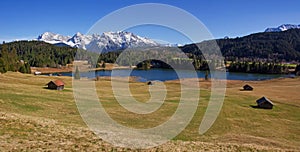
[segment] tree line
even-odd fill
[[[288,66],[275,63],[257,62],[250,63],[248,62],[241,62],[237,61],[239,62],[234,62],[230,63],[230,64],[227,68],[229,72],[238,72],[251,73],[255,73],[272,74],[282,74],[289,73],[289,69]]]

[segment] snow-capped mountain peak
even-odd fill
[[[285,24],[281,25],[276,28],[268,28],[264,31],[267,32],[278,32],[285,31],[291,29],[300,29],[300,25],[288,24]]]
[[[38,41],[40,39],[42,39],[46,41],[65,41],[69,39],[71,37],[67,36],[64,36],[62,35],[49,32],[46,32],[42,34],[38,37]]]
[[[79,32],[78,32],[73,36],[83,36],[83,34]]]
[[[147,38],[141,37],[132,33],[124,31],[120,31],[118,32],[107,32],[100,34],[102,35],[95,34],[89,35],[85,35],[78,32],[72,37],[68,36],[64,36],[62,35],[49,32],[45,32],[45,33],[39,36],[37,40],[42,41],[53,44],[62,44],[62,43],[70,46],[84,49],[92,51],[111,51],[129,48],[134,47],[144,47],[157,46],[161,45],[152,40]]]

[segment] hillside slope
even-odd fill
[[[243,58],[251,60],[257,59],[261,59],[273,61],[300,61],[300,29],[291,29],[286,31],[280,32],[267,32],[252,34],[247,36],[234,38],[220,39],[215,40],[219,46],[222,53],[224,57],[228,60],[234,61],[239,58]],[[207,45],[209,41],[205,41],[200,43],[187,45],[181,47],[184,52],[189,53],[198,54],[202,54],[196,46],[196,45],[203,46]]]

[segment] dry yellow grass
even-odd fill
[[[298,90],[300,89],[300,78],[293,79],[282,79],[263,81],[228,81],[226,96],[222,110],[214,125],[203,135],[198,135],[198,129],[210,95],[210,82],[200,80],[201,90],[201,99],[196,114],[187,128],[172,141],[155,148],[141,151],[259,151],[263,150],[268,151],[284,151],[289,150],[296,151],[300,151],[300,95]],[[0,76],[0,151],[19,151],[23,150],[27,151],[64,150],[114,151],[137,151],[137,150],[115,147],[103,141],[91,132],[83,122],[78,112],[74,101],[72,89],[72,79],[69,77],[53,77],[28,75],[9,72]],[[178,81],[173,81],[165,82],[168,89],[168,94],[165,102],[159,110],[149,115],[138,115],[127,111],[120,106],[116,101],[112,93],[110,79],[101,77],[100,81],[96,81],[97,91],[102,103],[111,117],[123,125],[138,128],[147,128],[155,126],[167,120],[174,112],[178,104],[180,89]],[[147,101],[150,96],[148,90],[148,86],[144,83],[130,81],[131,91],[134,97],[141,102]],[[263,95],[269,98],[276,104],[273,110],[254,109],[249,105],[256,105],[255,100]],[[49,80],[62,79],[66,84],[66,89],[63,91],[48,90],[43,88]],[[254,87],[254,91],[250,92],[240,91],[241,87],[245,84],[249,84]],[[195,80],[191,80],[190,86],[194,84]]]

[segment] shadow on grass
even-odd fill
[[[248,105],[251,107],[257,109],[263,109],[272,110],[270,108],[258,107],[260,106],[254,105]]]
[[[251,90],[239,89],[239,91],[241,91],[250,92],[254,90]]]
[[[53,89],[49,88],[46,86],[44,87],[43,88],[43,89],[48,90],[57,90],[57,89]],[[58,90],[58,91],[59,91],[60,90]]]
[[[53,89],[51,89],[46,86],[44,87],[43,88],[43,89],[48,90],[58,91],[65,92],[72,92],[72,89],[68,88],[65,88],[61,90]]]
[[[256,105],[250,105],[250,107],[258,109],[262,109],[258,106]]]

